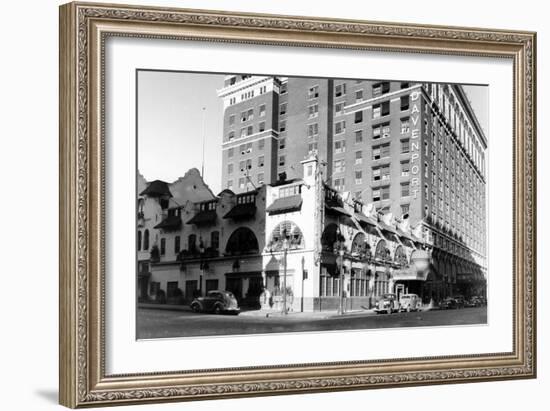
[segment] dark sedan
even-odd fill
[[[458,304],[456,300],[454,298],[450,297],[448,297],[441,301],[440,306],[439,304],[440,309],[453,309],[458,308]]]
[[[217,314],[227,313],[238,314],[240,310],[238,303],[234,295],[230,291],[214,290],[207,292],[206,296],[195,298],[190,305],[191,309],[195,312],[209,312]]]

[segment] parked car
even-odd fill
[[[385,313],[390,314],[393,312],[398,312],[400,307],[397,298],[396,294],[389,293],[381,296],[381,297],[378,301],[374,310],[377,314],[381,313]]]
[[[483,297],[477,296],[473,296],[470,300],[470,306],[475,307],[480,307],[486,305],[485,299]]]
[[[466,306],[465,299],[462,295],[458,295],[453,297],[456,302],[457,306],[457,308],[463,308]]]
[[[240,310],[238,303],[234,295],[230,291],[214,290],[207,292],[206,296],[198,297],[193,300],[190,306],[194,312],[211,312],[216,314],[227,313],[238,314]]]
[[[421,307],[421,301],[418,295],[414,294],[402,294],[399,299],[400,311],[405,311],[409,312],[414,311],[418,311]]]
[[[440,309],[454,309],[458,308],[457,303],[457,302],[454,298],[450,297],[448,297],[441,301],[439,305]]]

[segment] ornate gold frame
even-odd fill
[[[448,383],[535,377],[536,373],[536,197],[536,130],[535,125],[536,77],[536,34],[526,32],[325,19],[306,17],[263,15],[212,11],[140,7],[84,3],[70,3],[60,7],[60,403],[69,407],[97,406],[157,401],[210,399],[219,398]],[[495,56],[512,59],[514,66],[514,303],[514,352],[469,356],[382,360],[191,372],[112,376],[104,375],[103,264],[104,259],[103,198],[104,177],[103,164],[103,41],[109,36],[127,36],[148,38],[199,39],[215,41],[417,52],[458,55]]]

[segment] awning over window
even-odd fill
[[[202,211],[196,214],[192,219],[187,222],[187,224],[193,224],[197,225],[206,224],[212,224],[216,221],[217,215],[215,210],[208,210],[206,211]]]
[[[230,218],[235,220],[242,219],[251,218],[255,216],[256,210],[256,205],[253,203],[245,203],[243,204],[238,204],[233,207],[230,211],[223,216],[224,219],[228,219]]]
[[[365,216],[364,214],[360,213],[355,213],[355,216],[359,221],[364,223],[369,224],[376,227],[377,225],[377,223],[373,218]]]
[[[166,230],[174,230],[180,228],[182,223],[181,219],[179,216],[171,215],[169,216],[168,216],[159,223],[154,228]]]
[[[379,221],[378,224],[381,230],[389,232],[397,235],[398,233],[394,227],[388,225],[381,221]]]
[[[340,214],[347,216],[351,216],[351,213],[346,210],[342,207],[338,206],[328,206],[327,204],[326,209],[329,212]]]
[[[300,195],[291,196],[280,198],[274,201],[266,210],[269,214],[277,214],[294,211],[297,211],[301,209],[302,199]]]

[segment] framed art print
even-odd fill
[[[177,9],[72,3],[60,7],[60,211],[60,402],[69,407],[371,388],[535,377],[536,373],[535,286],[535,33]]]

